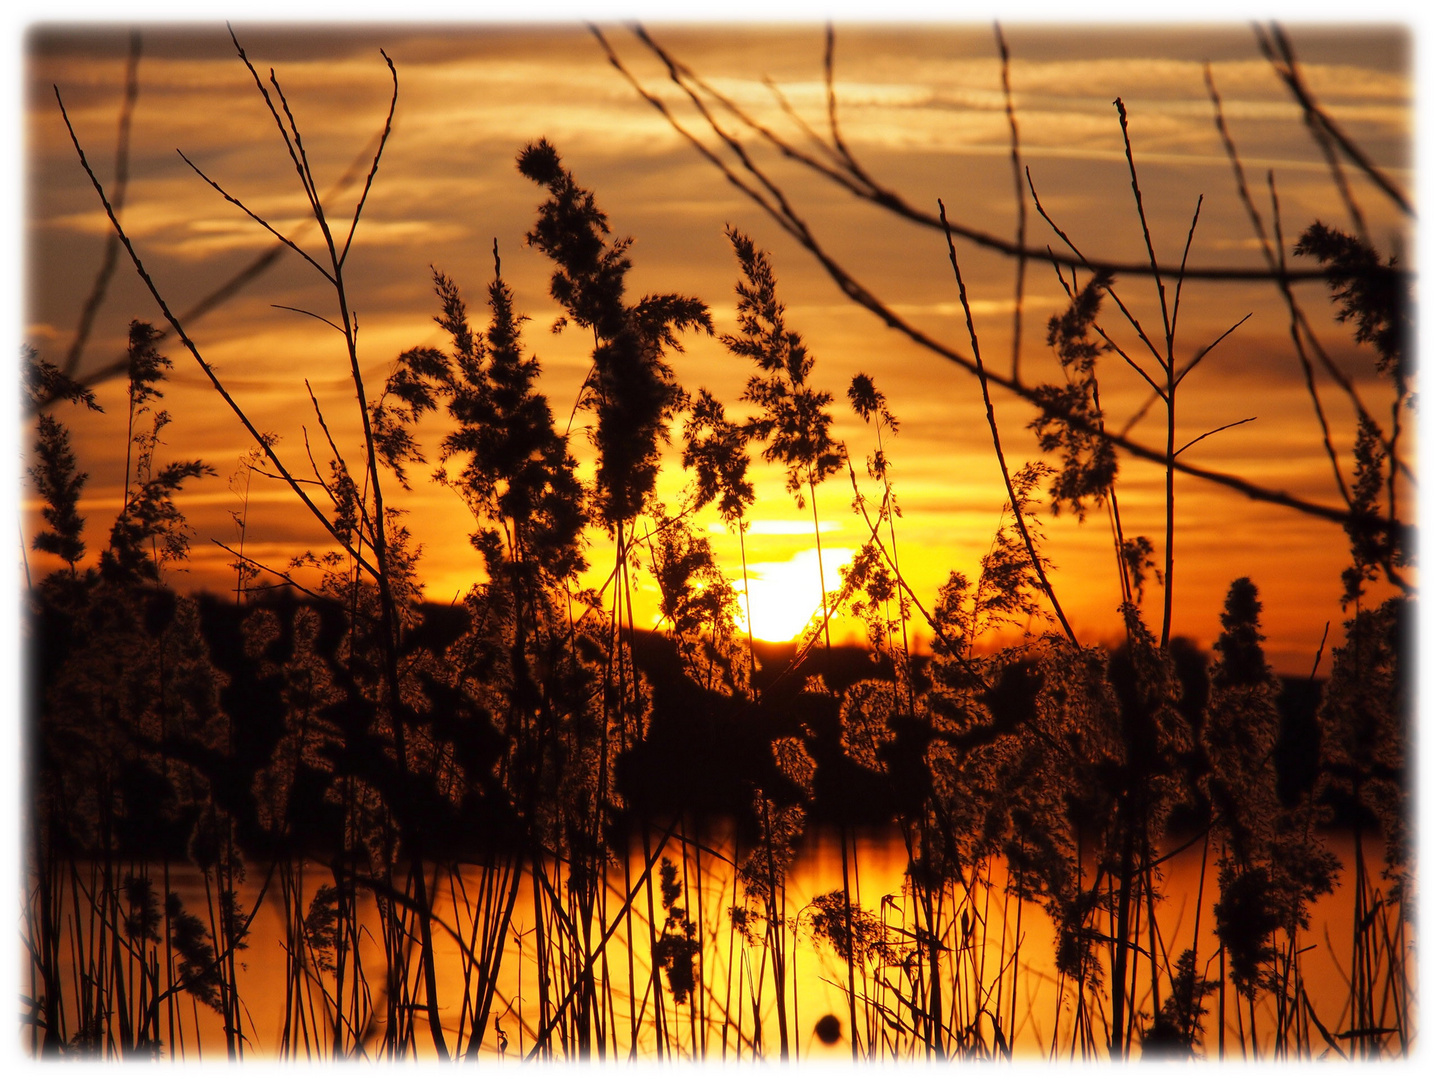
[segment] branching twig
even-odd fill
[[[1256,420],[1258,417],[1251,417],[1232,422],[1210,430],[1189,441],[1175,452],[1176,457],[1192,446],[1213,434]]]
[[[953,242],[947,229],[946,236],[949,256],[965,317],[995,452],[1009,498],[1012,512],[1039,581],[1066,635],[1075,647],[1079,648],[1078,640],[1070,626],[1043,566],[1024,520],[1024,509],[1018,499],[1005,460],[998,427],[988,389],[988,384],[966,291]],[[943,201],[937,200],[941,222],[947,222]]]
[[[1282,252],[1278,256],[1271,242],[1270,232],[1263,223],[1248,185],[1242,161],[1228,127],[1219,93],[1208,65],[1205,70],[1205,81],[1211,100],[1215,124],[1235,176],[1238,194],[1249,218],[1268,265],[1278,272],[1283,268]],[[1369,413],[1350,379],[1336,366],[1318,341],[1293,293],[1283,278],[1277,276],[1276,281],[1291,317],[1292,323],[1300,329],[1330,376],[1346,394],[1359,417],[1368,419]],[[1308,364],[1308,358],[1302,355],[1302,365]]]
[[[381,54],[385,61],[392,77],[392,96],[385,121],[373,159],[353,215],[346,239],[337,261],[339,265],[343,266],[349,251],[375,177],[378,171],[385,147],[392,130],[393,121],[398,98],[398,76],[393,61],[382,49]],[[497,278],[498,276],[498,253],[497,255]]]
[[[1415,211],[1408,198],[1393,180],[1380,170],[1317,103],[1305,84],[1287,37],[1278,24],[1272,24],[1270,31],[1274,40],[1267,38],[1263,29],[1257,25],[1256,34],[1260,48],[1306,114],[1307,124],[1318,125],[1398,208],[1409,217],[1415,217]]]
[[[659,113],[736,187],[742,191],[815,258],[847,297],[879,318],[884,323],[935,354],[975,375],[974,361],[919,330],[877,298],[838,263],[800,224],[739,177],[719,156],[680,124],[666,104],[645,90],[614,53],[598,30],[592,29],[609,54],[611,63]],[[1349,509],[1322,504],[1279,490],[1265,487],[1238,476],[1179,462],[1175,464],[1177,472],[1231,489],[1254,500],[1282,506],[1341,525],[1355,520]],[[1121,434],[1096,431],[1084,417],[1055,414],[1054,407],[1033,389],[1007,376],[990,373],[989,382],[1005,388],[1066,423],[1077,425],[1077,429],[1105,438],[1137,458],[1164,465],[1165,453],[1140,444]],[[1396,523],[1372,516],[1363,523],[1387,536],[1398,529]],[[1059,262],[1078,266],[1091,264],[1056,256]],[[1191,278],[1208,276],[1192,268],[1186,272]],[[1094,263],[1094,269],[1116,269],[1108,263]],[[1254,275],[1268,280],[1271,274]]]
[[[101,183],[88,162],[57,87],[55,93],[65,123],[82,166],[100,198],[113,229],[130,256],[139,275],[182,344],[196,361],[214,388],[304,505],[337,543],[369,573],[374,573],[373,567],[337,531],[296,480],[274,450],[273,441],[263,436],[225,387],[169,307],[120,223]]]
[[[243,554],[219,540],[212,538],[212,543],[249,565],[278,578],[284,583],[317,600],[325,599],[322,595],[304,586],[282,571],[277,570],[249,556]]]
[[[838,184],[856,196],[914,223],[944,231],[938,216],[917,209],[896,192],[877,183],[849,156],[844,171],[817,159],[789,143],[758,123],[734,102],[693,75],[642,28],[635,27],[636,34],[665,67],[692,81],[785,157],[798,162]],[[952,233],[980,246],[1014,257],[1024,252],[1027,258],[1044,259],[1048,254],[1041,248],[1018,248],[1014,242],[974,228],[951,223]],[[1270,270],[1250,267],[1207,267],[1185,270],[1191,278],[1228,281],[1267,280],[1273,276]],[[590,28],[605,49],[611,64],[684,135],[681,124],[646,90],[615,53],[598,28]],[[1122,275],[1152,276],[1154,268],[1148,263],[1106,262],[1094,264],[1094,268]],[[1323,275],[1313,271],[1293,271],[1293,280],[1315,280]],[[1161,273],[1168,277],[1179,276],[1180,267],[1160,265]],[[1075,260],[1062,256],[1062,263],[1079,266]],[[687,136],[698,149],[704,145]]]
[[[238,208],[273,236],[279,242],[288,247],[308,263],[333,285],[334,281],[330,274],[311,256],[290,239],[271,226],[268,221],[252,210],[239,199],[228,192],[219,184],[208,176],[181,151],[176,152],[194,172],[228,202]]]
[[[267,271],[288,248],[286,242],[280,241],[243,267],[218,287],[179,315],[181,325],[190,326],[237,294],[241,289]],[[124,355],[74,380],[82,387],[89,388],[128,372],[128,355]],[[368,145],[360,152],[337,182],[327,193],[327,197],[337,195],[353,182],[365,160],[371,156]],[[59,399],[52,391],[52,396],[39,401],[32,407],[32,411],[43,410]],[[170,326],[158,327],[161,336],[156,339],[157,345],[172,333]],[[315,224],[308,220],[300,229],[301,233]]]

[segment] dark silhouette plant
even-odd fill
[[[1214,834],[1221,844],[1217,867],[1216,929],[1230,981],[1249,1004],[1252,1033],[1256,993],[1265,990],[1274,996],[1277,1014],[1283,1018],[1297,1010],[1301,981],[1297,936],[1307,926],[1313,902],[1334,888],[1339,865],[1321,841],[1313,803],[1287,810],[1280,802],[1276,752],[1280,729],[1279,684],[1271,672],[1263,651],[1258,590],[1247,577],[1232,582],[1221,617],[1222,631],[1216,643],[1203,733]]]
[[[888,528],[890,544],[888,560],[882,559],[870,574],[867,592],[868,607],[878,616],[882,603],[885,611],[883,622],[873,616],[866,622],[871,627],[884,626],[888,654],[892,659],[899,683],[904,687],[909,708],[914,709],[914,691],[910,657],[910,640],[908,624],[909,604],[903,590],[889,580],[889,570],[883,563],[893,566],[896,579],[902,576],[894,521],[903,514],[894,495],[884,443],[884,431],[896,436],[899,431],[899,422],[890,411],[884,395],[869,375],[859,373],[853,377],[847,395],[853,410],[867,423],[873,423],[876,435],[875,450],[865,458],[868,476],[882,485],[883,492],[876,523]],[[900,641],[898,652],[894,647],[892,622],[898,622]],[[889,615],[892,599],[895,605],[894,620]],[[872,632],[872,647],[879,646]]]
[[[160,432],[171,422],[167,410],[154,410],[149,403],[164,396],[158,385],[172,364],[153,347],[158,335],[151,325],[137,321],[131,323],[129,342],[129,403],[124,504],[111,530],[109,547],[101,556],[100,573],[111,580],[159,580],[162,565],[183,560],[190,546],[183,518],[173,499],[186,481],[215,473],[211,467],[198,460],[176,462],[157,468],[153,459],[160,442]],[[145,416],[150,416],[149,431],[136,429]]]
[[[625,278],[630,268],[629,237],[608,241],[609,221],[589,191],[579,186],[551,145],[543,139],[524,148],[517,161],[522,174],[551,193],[526,240],[556,262],[550,293],[580,327],[591,330],[595,339],[593,376],[587,381],[587,403],[598,417],[593,437],[598,452],[597,479],[599,518],[612,530],[638,516],[654,486],[659,467],[660,444],[667,438],[667,427],[685,398],[664,358],[666,350],[679,350],[679,334],[690,329],[713,332],[709,314],[700,300],[676,294],[646,295],[632,305],[625,301]]]
[[[723,523],[737,534],[741,558],[741,585],[746,604],[745,621],[752,677],[754,673],[754,643],[745,537],[748,526],[744,514],[755,498],[754,484],[748,478],[749,457],[746,451],[748,439],[743,426],[729,420],[721,403],[702,387],[695,396],[683,432],[682,466],[696,472],[694,507],[697,511],[715,501]]]
[[[744,278],[736,285],[739,334],[721,334],[721,340],[732,353],[753,362],[760,371],[748,378],[742,399],[762,410],[745,424],[746,435],[763,443],[762,457],[767,461],[785,466],[787,491],[795,497],[797,508],[804,509],[808,492],[815,532],[821,594],[820,609],[827,649],[830,645],[829,619],[830,603],[824,584],[823,556],[815,495],[816,486],[839,470],[843,462],[843,446],[831,438],[828,407],[833,400],[831,393],[813,388],[808,382],[815,363],[797,332],[787,329],[769,256],[736,228],[726,229]]]
[[[125,503],[104,551],[88,554],[81,511],[85,476],[54,405],[99,401],[36,356],[27,366],[42,550],[62,564],[27,593],[37,650],[25,937],[33,975],[24,1019],[44,1053],[187,1057],[201,1031],[181,995],[216,1012],[229,1056],[244,1057],[259,1032],[242,962],[255,910],[278,892],[286,967],[281,1056],[412,1058],[488,1052],[537,1058],[706,1056],[706,1033],[758,1059],[776,1034],[781,1059],[803,1053],[801,945],[829,947],[842,962],[854,1056],[1008,1059],[1030,1020],[1052,1058],[1201,1053],[1239,1033],[1247,1057],[1334,1053],[1366,1058],[1409,1048],[1412,1019],[1409,924],[1414,898],[1406,683],[1411,548],[1400,437],[1413,386],[1404,273],[1356,235],[1314,225],[1292,250],[1322,263],[1336,310],[1394,392],[1388,429],[1360,405],[1349,477],[1325,431],[1345,508],[1285,502],[1347,526],[1353,552],[1341,586],[1349,619],[1315,723],[1324,730],[1322,784],[1279,782],[1283,696],[1263,654],[1258,593],[1245,578],[1232,585],[1210,669],[1170,635],[1174,551],[1121,529],[1117,449],[1148,453],[1106,422],[1098,373],[1116,358],[1141,371],[1100,322],[1115,310],[1149,346],[1147,386],[1167,406],[1166,519],[1174,520],[1176,475],[1218,476],[1184,464],[1175,438],[1175,390],[1193,366],[1175,362],[1175,313],[1186,271],[1156,256],[1121,107],[1134,199],[1148,262],[1125,267],[1062,252],[1064,302],[1047,335],[1062,368],[1056,385],[1020,383],[1018,295],[1010,377],[987,373],[953,247],[972,356],[948,355],[977,374],[1007,497],[976,575],[953,573],[926,605],[901,575],[887,439],[899,426],[868,375],[851,381],[850,404],[877,435],[868,474],[883,490],[878,512],[855,492],[869,537],[818,617],[845,603],[867,623],[874,654],[842,694],[807,673],[804,655],[765,694],[747,693],[753,663],[736,641],[736,600],[692,514],[712,502],[741,539],[755,494],[745,448],[755,437],[819,532],[816,488],[845,462],[802,338],[786,326],[769,258],[735,228],[728,233],[742,268],[738,330],[724,344],[757,365],[742,398],[757,414],[736,424],[712,394],[684,395],[667,361],[685,331],[711,329],[700,301],[674,294],[627,300],[630,248],[544,140],[521,152],[521,173],[548,191],[529,241],[555,263],[551,294],[595,343],[580,405],[595,415],[596,483],[588,491],[521,344],[522,317],[496,263],[485,331],[472,327],[458,285],[433,273],[447,346],[402,352],[379,395],[367,398],[344,273],[351,237],[332,234],[289,103],[246,59],[310,201],[323,250],[316,256],[252,216],[334,287],[357,410],[348,432],[315,398],[311,476],[302,481],[224,388],[115,226],[175,332],[254,438],[253,463],[287,482],[333,545],[281,571],[237,552],[237,611],[173,594],[163,571],[187,559],[179,492],[204,466],[156,467],[164,362],[153,327],[132,325]],[[751,795],[747,839],[728,849],[682,811],[667,829],[646,803],[653,719],[668,731],[720,731],[730,779]],[[1125,639],[1114,649],[1082,644],[1061,614],[1036,505],[1048,490],[1051,509],[1109,518]],[[881,794],[908,856],[901,890],[862,905],[850,805],[838,812],[842,880],[797,909],[788,896],[804,838],[836,801],[836,775]],[[382,497],[434,448],[442,481],[472,510],[477,580],[459,605],[424,605],[415,525]],[[1320,824],[1349,828],[1357,879],[1343,1030],[1331,1030],[1302,978],[1308,919],[1337,872]],[[915,221],[905,203],[868,178],[841,137],[827,36],[828,149],[800,163]],[[1006,465],[990,382],[1040,407],[1032,428],[1055,464]],[[1054,926],[1054,1025],[1021,998],[1036,905]],[[751,158],[770,210],[860,304],[886,311],[831,259]],[[664,440],[681,417],[693,491],[673,516],[656,496]],[[1147,336],[1118,283],[1140,273],[1156,285],[1165,333]],[[615,570],[601,588],[581,588],[588,525],[610,532]],[[669,640],[636,631],[632,596],[648,566]],[[1194,845],[1209,896],[1177,899],[1168,860]],[[669,73],[698,109],[728,101],[674,62]],[[1165,616],[1157,636],[1140,613],[1146,580],[1163,584]],[[933,631],[929,657],[911,660],[910,612]],[[1162,916],[1195,903],[1193,933],[1171,936]],[[1270,273],[1285,290],[1293,280],[1277,226]],[[171,868],[184,851],[200,881],[183,899]],[[1281,76],[1307,102],[1290,54],[1270,41]],[[1215,914],[1219,972],[1201,942],[1202,911]],[[707,911],[729,909],[730,963]],[[1367,836],[1377,825],[1386,843],[1379,877]],[[1306,325],[1290,306],[1297,348],[1312,356]],[[833,1043],[843,1028],[828,1014],[814,1028]],[[309,599],[255,585],[266,573]],[[731,108],[743,131],[784,145]],[[1237,477],[1217,481],[1285,503]],[[1009,253],[1027,257],[1023,219]]]

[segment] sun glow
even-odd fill
[[[756,639],[774,642],[793,641],[804,629],[810,618],[819,612],[820,596],[820,576],[814,550],[796,553],[789,561],[749,563],[748,616]],[[823,565],[826,588],[833,591],[841,582],[841,569],[853,556],[853,548],[823,548]],[[747,596],[744,582],[733,582],[740,608],[737,623],[743,633],[747,626]]]

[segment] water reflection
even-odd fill
[[[728,828],[699,837],[636,836],[627,866],[609,866],[590,919],[575,922],[577,941],[553,906],[558,866],[501,879],[477,866],[427,868],[434,909],[438,1021],[452,1052],[472,1049],[479,1059],[512,1062],[536,1058],[772,1060],[785,1053],[806,1060],[922,1060],[959,1053],[1071,1060],[1105,1057],[1109,1037],[1108,971],[1096,970],[1083,983],[1057,976],[1055,927],[1041,904],[1017,902],[1002,859],[927,897],[906,885],[906,844],[895,833],[830,834],[808,833],[782,886],[784,927],[774,935],[746,920],[746,894]],[[314,922],[333,876],[329,867],[307,862],[292,878],[253,862],[238,890],[239,908],[252,919],[234,978],[242,1019],[238,1056],[315,1060],[343,1051],[364,1058],[431,1056],[426,1038],[409,1037],[428,1026],[418,964],[403,972],[388,970],[383,888],[357,898],[358,963],[337,962],[336,938],[315,935],[298,950],[286,924],[301,910]],[[1355,898],[1354,852],[1338,837],[1330,843],[1344,865],[1340,886],[1317,905],[1299,943],[1299,971],[1287,975],[1306,1016],[1280,1015],[1278,994],[1242,998],[1226,978],[1224,1006],[1214,990],[1203,1000],[1201,1048],[1209,1060],[1285,1056],[1305,1031],[1313,1056],[1335,1055],[1353,1046],[1350,934]],[[1142,944],[1132,1056],[1163,1002],[1143,999],[1152,964],[1161,987],[1173,986],[1181,953],[1195,949],[1199,978],[1220,981],[1220,957],[1214,932],[1215,858],[1204,843],[1191,843],[1157,867],[1154,929],[1134,938]],[[221,1014],[189,994],[175,994],[160,1004],[171,1055],[193,1061],[223,1058],[227,1045]],[[192,868],[172,867],[168,879],[187,911],[206,911],[215,887]],[[575,1026],[577,994],[590,995],[594,1037],[586,1049]],[[67,921],[66,948],[85,948],[95,928],[73,918]],[[513,899],[503,944],[485,937],[499,906]],[[1398,956],[1413,964],[1407,929],[1389,926]],[[418,948],[415,919],[408,920],[403,956]],[[64,989],[70,1010],[83,1009],[72,984]],[[488,1006],[476,994],[488,977],[494,982]],[[849,886],[850,924],[836,899]],[[414,1004],[396,1012],[388,999],[396,994]],[[578,966],[592,956],[588,982]],[[1391,989],[1410,983],[1388,974]]]

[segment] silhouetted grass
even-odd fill
[[[1413,1039],[1413,874],[1405,665],[1410,596],[1373,596],[1380,577],[1404,585],[1410,554],[1396,515],[1397,442],[1412,383],[1397,279],[1362,238],[1316,225],[1295,249],[1324,263],[1337,305],[1396,396],[1390,432],[1359,416],[1351,479],[1338,476],[1354,558],[1341,579],[1348,620],[1316,712],[1311,762],[1265,658],[1259,592],[1244,576],[1231,585],[1210,664],[1173,638],[1175,492],[1179,447],[1175,400],[1183,378],[1224,336],[1181,363],[1176,342],[1186,258],[1170,269],[1157,256],[1122,102],[1116,104],[1161,327],[1151,334],[1112,267],[1088,262],[1030,191],[1078,269],[1048,330],[1059,381],[1025,387],[1041,460],[1011,464],[989,386],[1019,387],[1018,315],[1009,378],[987,373],[943,203],[940,212],[1004,492],[997,529],[974,581],[955,571],[928,605],[904,579],[886,434],[900,427],[871,378],[857,374],[848,397],[877,438],[866,465],[878,506],[829,430],[831,393],[810,383],[813,359],[784,320],[770,259],[735,228],[741,330],[723,343],[758,366],[738,400],[754,413],[734,420],[708,391],[689,398],[666,361],[685,331],[712,331],[705,305],[681,294],[626,298],[630,247],[544,139],[519,153],[519,171],[547,193],[528,240],[555,265],[551,294],[594,345],[579,405],[594,414],[597,475],[588,484],[538,385],[497,253],[484,330],[472,326],[460,285],[439,271],[432,280],[448,347],[405,350],[375,397],[365,389],[343,274],[365,197],[341,237],[327,219],[279,80],[261,78],[236,44],[310,198],[320,254],[251,216],[333,288],[356,412],[344,426],[310,398],[325,443],[303,478],[227,391],[159,292],[107,202],[118,236],[183,344],[257,441],[247,468],[275,470],[333,542],[282,569],[249,558],[242,504],[233,610],[170,591],[165,570],[189,552],[178,492],[210,469],[198,460],[157,466],[165,358],[153,326],[131,324],[124,505],[94,559],[79,508],[85,479],[56,406],[100,401],[32,354],[25,375],[36,426],[32,473],[45,524],[32,545],[66,564],[26,592],[33,665],[24,940],[30,973],[21,1016],[34,1054],[111,1060],[275,1054],[282,1059],[788,1060],[845,1040],[853,1060],[1005,1060],[1027,1048],[1058,1061],[1238,1053],[1250,1060],[1404,1055]],[[815,510],[816,486],[847,464],[868,539],[796,649],[777,662],[736,631],[737,600],[694,516],[713,501],[744,547],[751,443],[787,471],[787,491]],[[478,581],[443,621],[422,605],[418,545],[388,502],[437,422],[443,482],[473,514]],[[1124,530],[1117,444],[1100,402],[1102,357],[1119,357],[1166,405],[1164,547]],[[1046,494],[1053,510],[1109,520],[1125,640],[1112,650],[1078,640],[1051,579],[1039,511]],[[1346,871],[1354,880],[1343,1014],[1307,991],[1315,907]],[[862,789],[905,852],[900,881],[878,882],[861,871]],[[694,486],[673,512],[655,497],[661,445],[680,418]],[[802,895],[806,836],[836,825],[839,880]],[[845,605],[867,626],[869,655],[810,651]],[[661,593],[662,633],[637,631],[631,594],[647,568]],[[606,583],[585,589],[587,530],[603,530],[615,554]],[[829,83],[833,167],[884,202],[843,143]],[[1199,849],[1201,897],[1182,901],[1169,890],[1174,860]],[[1128,357],[1101,320],[1116,310],[1149,353]],[[808,978],[826,979],[845,999],[844,1017],[822,1012]],[[704,112],[705,85],[673,61],[669,72]],[[1141,613],[1146,584],[1163,590],[1158,636]],[[246,965],[263,950],[279,969],[278,993]],[[976,644],[1006,626],[1020,643],[989,654]],[[254,934],[262,910],[278,918],[278,946]],[[933,632],[928,657],[913,655],[918,620]],[[1325,840],[1343,828],[1349,851],[1344,868]],[[1037,970],[1033,942],[1049,930],[1049,962]],[[1014,252],[1029,259],[1022,206]]]

